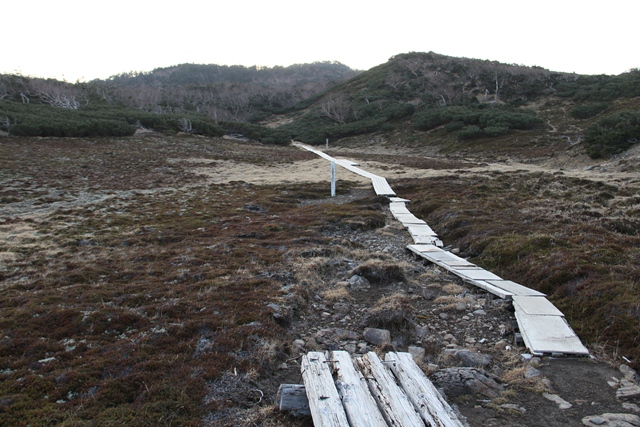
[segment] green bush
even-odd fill
[[[469,125],[471,126],[466,126],[458,132],[458,137],[463,140],[475,139],[480,138],[484,136],[483,130],[479,127],[475,125]]]
[[[506,134],[511,130],[529,130],[539,126],[544,122],[532,111],[528,110],[514,109],[507,107],[489,107],[485,104],[476,106],[452,106],[428,109],[414,115],[414,127],[419,130],[431,130],[444,125],[447,132],[458,132],[459,139],[473,139],[485,136],[493,137]]]
[[[578,119],[587,119],[591,118],[604,111],[608,108],[608,103],[595,103],[597,104],[592,104],[574,107],[570,112],[571,116]]]
[[[218,125],[206,116],[197,114],[182,115],[176,114],[160,114],[96,103],[76,110],[58,108],[46,105],[33,103],[29,104],[7,100],[0,100],[0,117],[6,118],[12,124],[7,128],[10,134],[18,136],[85,137],[98,136],[126,136],[133,135],[138,125],[160,132],[173,133],[181,131],[181,122],[186,119],[192,124],[192,133],[201,135],[214,136],[220,136],[225,133]]]
[[[617,114],[602,118],[596,123],[590,126],[585,133],[585,143],[587,154],[593,158],[600,158],[621,153],[629,148],[640,139],[640,111],[626,111]]]

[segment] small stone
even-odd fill
[[[485,310],[481,309],[478,309],[473,312],[474,315],[485,315],[487,314]]]
[[[622,406],[624,409],[640,413],[640,406],[637,405],[637,404],[625,402],[626,403],[622,403]]]
[[[354,331],[345,329],[335,329],[334,332],[336,339],[341,340],[356,340],[360,338],[360,334]]]
[[[408,352],[412,355],[414,360],[417,361],[422,361],[427,353],[423,347],[413,346],[409,346],[408,348]]]
[[[344,350],[348,352],[349,354],[353,354],[356,353],[356,344],[350,343],[344,345]]]
[[[541,376],[541,374],[539,370],[530,365],[526,365],[524,373],[524,377],[528,379]]]
[[[443,356],[451,358],[455,360],[459,366],[468,367],[478,367],[483,368],[489,366],[493,361],[491,356],[481,353],[469,350],[463,349],[447,349],[443,351]]]
[[[504,390],[504,387],[496,382],[490,374],[478,368],[461,367],[441,369],[430,376],[432,380],[438,387],[442,388],[445,394],[449,397],[455,397],[467,394],[477,394],[492,399],[498,396],[500,392]]]
[[[301,339],[297,339],[293,341],[291,346],[294,353],[297,353],[301,351],[305,346],[305,341]]]
[[[621,364],[619,368],[619,371],[624,375],[627,380],[636,382],[640,382],[640,375],[633,369],[627,365],[623,364]]]
[[[428,288],[424,288],[422,291],[422,294],[425,299],[430,301],[435,299],[436,298],[436,294],[432,289]]]
[[[640,417],[632,414],[614,413],[604,413],[604,414],[593,416],[589,416],[582,418],[582,423],[587,426],[593,427],[594,426],[604,425],[614,427],[635,427],[640,426]]]
[[[504,409],[517,411],[521,413],[525,413],[526,411],[526,409],[517,405],[513,404],[503,404],[499,406]]]
[[[494,345],[495,348],[501,350],[505,350],[508,345],[507,341],[503,340],[498,340]]]
[[[467,321],[470,320],[470,317],[465,315],[466,316],[462,316],[462,319]]]
[[[538,357],[532,357],[529,362],[530,364],[536,368],[538,368],[539,367],[541,363],[541,359]]]
[[[451,334],[446,334],[443,339],[453,344],[458,344],[458,341],[456,337]]]
[[[555,394],[551,394],[546,392],[541,395],[546,399],[558,404],[559,408],[563,410],[571,408],[573,405],[570,403],[566,401],[559,396]]]
[[[466,337],[465,340],[465,342],[471,344],[475,344],[476,342],[475,338],[471,337]]]
[[[532,358],[533,356],[530,354],[524,353],[520,355],[520,362],[529,362]]]
[[[284,362],[279,365],[278,364],[278,369],[283,370],[289,369],[288,368],[288,366],[286,362]]]
[[[390,344],[391,342],[391,336],[390,331],[384,329],[370,328],[365,328],[363,335],[365,340],[371,344],[378,346]]]
[[[446,313],[442,312],[438,314],[439,318],[443,320],[447,320],[449,317],[450,316]]]
[[[455,309],[459,311],[463,311],[466,310],[467,306],[466,303],[462,302],[457,302],[455,306]]]
[[[321,317],[326,319],[327,318],[331,317],[331,314],[327,312],[323,312],[322,314],[321,312]]]

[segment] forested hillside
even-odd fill
[[[402,131],[402,140],[439,145],[450,151],[461,149],[459,142],[497,139],[501,148],[521,147],[522,143],[516,136],[525,136],[529,143],[551,147],[560,137],[570,144],[582,143],[590,157],[605,157],[625,151],[636,142],[640,131],[640,73],[636,68],[618,76],[585,76],[493,61],[451,57],[430,52],[401,54],[365,72],[359,73],[340,63],[321,62],[272,68],[186,64],[143,72],[124,73],[107,79],[75,84],[13,75],[0,75],[0,128],[13,135],[32,136],[125,136],[142,127],[164,132],[182,132],[206,135],[237,133],[265,143],[287,144],[292,138],[313,144],[355,136]]]
[[[358,74],[341,63],[319,62],[285,67],[252,67],[186,64],[144,72],[124,73],[107,79],[75,84],[54,80],[12,75],[0,75],[0,129],[15,135],[28,136],[121,136],[133,134],[136,128],[143,127],[164,132],[183,132],[207,135],[219,135],[225,133],[242,133],[253,139],[280,143],[290,141],[263,127],[249,126],[274,113],[282,111],[315,94],[326,90],[336,83]]]
[[[593,157],[606,156],[624,151],[635,142],[640,130],[639,119],[640,74],[637,69],[618,76],[586,76],[555,72],[540,68],[506,64],[490,61],[445,56],[429,52],[397,55],[388,61],[341,84],[328,93],[316,98],[313,102],[299,104],[299,117],[284,127],[293,138],[316,144],[322,143],[328,138],[332,140],[375,132],[390,132],[397,129],[414,131],[409,139],[441,143],[499,137],[526,130],[529,137],[548,145],[547,131],[559,132],[569,141],[586,141],[588,153]]]

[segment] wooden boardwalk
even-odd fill
[[[452,427],[463,427],[462,423],[455,412],[417,365],[409,353],[393,352],[387,353],[383,362],[375,353],[370,352],[353,360],[347,351],[332,351],[327,353],[311,352],[302,357],[301,371],[307,398],[306,402],[316,427],[376,427],[399,426],[424,427],[429,426]],[[278,399],[281,410],[288,408],[286,390],[295,389],[294,385],[282,385]]]
[[[347,160],[337,160],[318,150],[296,143],[295,145],[336,163],[357,174],[370,178],[377,195],[388,196],[390,201],[389,207],[392,214],[408,231],[415,243],[406,247],[418,256],[427,260],[443,268],[461,278],[464,282],[475,286],[504,299],[512,300],[516,319],[525,344],[532,353],[537,355],[548,354],[562,354],[587,356],[589,352],[566,321],[563,313],[547,300],[545,294],[509,280],[504,279],[456,255],[442,249],[443,244],[434,231],[422,220],[413,215],[406,206],[409,200],[398,198],[384,178],[369,173],[357,167],[355,163]]]

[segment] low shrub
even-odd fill
[[[593,158],[600,158],[621,153],[628,149],[640,139],[640,111],[626,111],[617,114],[605,117],[589,127],[585,134],[585,142],[587,154]]]

